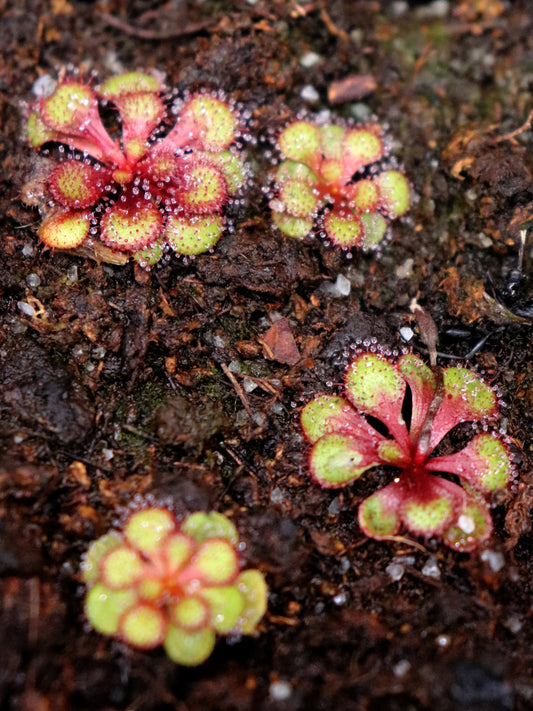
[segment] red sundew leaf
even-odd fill
[[[471,421],[479,421],[487,418],[494,417],[498,414],[498,406],[496,394],[476,373],[466,368],[456,367],[451,367],[443,370],[443,398],[442,403],[434,418],[428,452],[432,451],[446,434],[459,423]]]
[[[409,208],[410,200],[410,190],[408,181],[403,174],[398,171],[391,170],[380,173],[374,179],[374,183],[378,186],[380,194],[380,209],[391,219],[404,215]]]
[[[98,146],[97,154],[91,150],[92,156],[101,159],[108,159],[118,165],[122,165],[126,161],[124,156],[108,133],[103,125],[99,115],[97,96],[91,88],[79,82],[69,81],[60,82],[52,94],[41,101],[40,112],[42,120],[46,126],[54,131],[64,135],[66,144],[76,146],[76,140],[70,140],[78,138]]]
[[[195,585],[195,581],[200,581],[203,585],[214,586],[229,585],[237,576],[239,572],[239,559],[235,548],[230,541],[224,538],[210,538],[200,544],[189,565],[176,576],[176,582],[183,587],[189,584]]]
[[[435,394],[436,381],[433,373],[429,367],[419,358],[414,355],[410,354],[401,356],[398,361],[398,368],[411,390],[412,402],[412,411],[409,435],[414,446],[417,443],[419,436]]]
[[[497,437],[485,432],[474,437],[465,448],[454,454],[429,459],[425,465],[428,470],[452,473],[467,481],[477,490],[488,493],[507,486],[513,475],[513,467],[508,449],[504,443]]]
[[[404,488],[399,480],[395,480],[363,501],[358,510],[358,523],[365,535],[378,540],[397,534],[400,528],[401,520],[398,512],[404,496]]]
[[[459,552],[469,552],[477,548],[490,537],[493,527],[491,516],[486,503],[480,496],[468,496],[467,494],[463,505],[459,512],[456,520],[442,534],[443,541],[452,549]]]
[[[143,561],[137,551],[126,544],[115,547],[108,552],[100,563],[101,580],[108,587],[113,590],[122,590],[134,587],[142,576],[144,571]]]
[[[379,190],[373,181],[369,179],[364,179],[348,185],[343,188],[342,192],[346,199],[349,205],[354,211],[367,213],[368,212],[374,210],[378,207],[379,199]]]
[[[314,171],[319,160],[320,152],[320,132],[317,126],[310,122],[302,120],[290,123],[280,134],[279,139],[280,150],[287,159],[305,164]]]
[[[179,167],[182,184],[177,194],[177,198],[186,216],[218,214],[222,209],[228,197],[227,184],[224,176],[221,170],[211,162],[203,158],[201,160],[189,159],[181,162]]]
[[[303,409],[301,415],[302,427],[307,438],[313,443],[326,434],[336,432],[350,435],[377,447],[378,443],[385,438],[375,430],[369,424],[352,406],[346,399],[336,396],[322,395],[309,402]]]
[[[89,139],[75,136],[53,130],[47,126],[41,117],[39,111],[34,111],[28,119],[26,128],[28,138],[32,146],[36,148],[41,146],[48,142],[56,142],[65,144],[69,146],[71,150],[78,150],[83,153],[84,152],[99,160],[104,160],[104,154],[97,144]]]
[[[55,131],[70,135],[85,135],[87,131],[87,125],[98,116],[98,103],[96,95],[89,86],[76,81],[64,81],[59,83],[53,93],[41,100],[40,113],[45,125]]]
[[[339,211],[333,210],[324,217],[324,228],[328,237],[334,245],[347,250],[359,246],[362,241],[364,234],[363,227],[357,215],[348,213],[343,214]]]
[[[167,622],[164,612],[157,606],[148,602],[139,602],[124,613],[121,617],[118,630],[119,634],[128,644],[141,649],[152,649],[160,645],[164,640],[167,626]]]
[[[139,92],[121,95],[113,100],[122,118],[122,140],[127,155],[137,160],[144,155],[147,149],[147,141],[151,133],[160,123],[165,113],[163,102],[156,94],[148,92]]]
[[[403,523],[408,530],[417,535],[429,536],[440,535],[456,519],[464,498],[464,492],[462,488],[450,481],[425,473],[423,481],[417,482],[421,485],[410,488],[406,488],[400,509],[400,515]]]
[[[169,607],[169,619],[172,625],[190,632],[197,631],[209,627],[211,614],[210,608],[206,601],[199,596],[192,596],[183,597],[172,603]]]
[[[357,409],[376,418],[385,424],[401,449],[409,456],[412,450],[406,426],[402,414],[402,409],[406,388],[406,383],[396,364],[392,363],[379,354],[367,353],[362,353],[354,359],[347,369],[345,385],[345,391],[348,398]]]
[[[128,94],[143,93],[159,94],[164,88],[161,80],[150,74],[146,74],[141,72],[128,72],[108,79],[104,84],[100,86],[98,90],[101,97],[108,100],[115,101],[120,97]]]
[[[345,185],[352,179],[353,175],[364,167],[381,159],[385,152],[383,142],[380,135],[381,131],[380,127],[376,125],[370,125],[363,127],[356,127],[348,130],[344,136],[343,145],[343,173],[341,179],[341,184]]]
[[[102,170],[79,161],[68,160],[56,166],[51,173],[48,180],[48,187],[54,199],[65,207],[80,209],[86,208],[96,204],[104,191],[106,183],[110,176],[108,170]]]
[[[223,101],[207,94],[197,94],[190,97],[185,103],[180,112],[175,126],[159,145],[165,150],[169,149],[175,151],[185,147],[200,149],[216,152],[227,149],[234,142],[238,121],[232,109]]]
[[[195,550],[195,542],[192,537],[180,532],[169,535],[164,542],[163,551],[169,575],[175,575],[178,571],[182,570],[189,561]]]
[[[135,252],[146,247],[151,244],[161,235],[163,227],[163,218],[160,211],[155,206],[122,208],[114,206],[105,213],[101,221],[101,239],[107,246],[120,251]]]
[[[324,488],[337,488],[342,487],[356,480],[368,469],[379,464],[380,460],[376,453],[375,444],[346,434],[336,433],[323,435],[314,445],[310,454],[309,465],[311,477]]]
[[[202,216],[197,215],[189,218],[170,215],[167,218],[164,236],[167,242],[177,254],[184,255],[200,254],[208,251],[217,243],[224,229],[223,219],[217,214]]]
[[[42,242],[49,247],[63,249],[73,249],[80,246],[88,236],[91,225],[91,213],[84,211],[66,210],[45,219],[38,230],[38,234]]]
[[[181,180],[182,167],[183,159],[176,157],[170,150],[161,150],[159,144],[155,143],[146,157],[139,163],[137,168],[139,173],[146,173],[154,183],[161,183],[160,187],[173,181]]]
[[[295,365],[300,359],[300,353],[290,329],[288,319],[284,317],[274,323],[262,336],[259,341],[263,347],[263,354],[267,359],[276,361],[290,365]]]

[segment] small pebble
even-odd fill
[[[391,563],[386,567],[385,571],[390,577],[392,581],[396,582],[400,580],[403,576],[405,571],[404,566],[398,563]]]
[[[332,118],[332,114],[330,110],[328,109],[322,109],[316,116],[316,121],[318,125],[324,125],[330,122]]]
[[[389,8],[389,15],[392,17],[397,19],[401,17],[406,14],[409,9],[409,3],[404,0],[396,0],[392,2]]]
[[[514,634],[516,634],[522,630],[523,624],[521,620],[518,617],[512,616],[508,618],[502,623],[508,630]]]
[[[270,499],[271,503],[275,504],[275,505],[283,503],[284,499],[283,493],[279,487],[275,487],[271,492],[270,495]]]
[[[414,336],[414,331],[408,326],[404,326],[399,329],[399,332],[400,336],[405,343],[409,343],[412,339]]]
[[[348,600],[348,597],[346,591],[342,591],[333,597],[333,601],[336,605],[341,606],[346,604]]]
[[[317,103],[320,97],[318,92],[314,86],[310,85],[306,85],[302,87],[300,93],[300,97],[305,101],[309,103]]]
[[[421,572],[425,576],[430,577],[435,579],[439,579],[441,575],[441,572],[439,568],[436,560],[434,557],[430,557],[423,567]]]
[[[292,689],[291,685],[287,682],[283,681],[278,681],[270,683],[269,692],[270,698],[274,701],[284,701],[290,698],[292,694]]]
[[[339,274],[334,284],[329,283],[331,282],[326,282],[323,287],[325,291],[331,295],[336,298],[344,297],[349,295],[351,291],[351,283],[343,274]]]
[[[321,59],[320,55],[312,51],[300,56],[300,64],[306,68],[310,68],[316,65]]]
[[[25,315],[29,317],[33,317],[35,314],[35,310],[29,303],[22,301],[18,301],[17,304],[18,309]]]
[[[407,659],[403,659],[393,666],[393,672],[396,677],[401,678],[405,676],[409,672],[411,668],[411,664]]]
[[[400,265],[396,268],[395,273],[398,278],[403,279],[409,277],[412,273],[414,261],[412,258],[408,258]]]
[[[241,371],[241,365],[239,361],[233,360],[228,365],[228,371],[229,371],[233,373],[240,373]]]
[[[33,247],[30,245],[25,245],[22,249],[22,255],[25,257],[30,257],[33,255],[34,251]]]
[[[483,561],[488,563],[492,571],[496,573],[503,569],[505,565],[505,559],[502,553],[494,551],[487,549],[482,552],[480,557]]]
[[[51,75],[47,74],[42,74],[34,83],[32,87],[32,91],[35,96],[41,98],[51,95],[55,89],[57,82]]]
[[[372,116],[372,110],[368,105],[363,102],[355,102],[350,105],[349,109],[351,116],[359,122],[364,122],[370,120]]]
[[[265,424],[265,418],[264,414],[260,412],[257,412],[253,414],[252,419],[254,423],[261,427]]]
[[[347,573],[351,566],[349,559],[346,557],[344,557],[339,560],[340,566],[339,566],[341,574]]]
[[[487,249],[491,247],[493,243],[491,238],[486,234],[484,232],[480,232],[477,234],[477,238],[481,247]]]
[[[32,273],[27,275],[26,280],[27,284],[32,288],[36,288],[37,287],[41,284],[41,280],[38,274],[34,273]]]
[[[78,281],[78,270],[77,265],[71,265],[67,270],[66,275],[68,280],[72,283],[74,283]]]
[[[340,497],[337,496],[336,498],[332,500],[328,507],[328,513],[331,514],[335,515],[339,513],[340,513]]]
[[[248,377],[244,377],[242,381],[242,385],[245,392],[249,393],[254,391],[257,387],[257,383],[252,380],[252,379]]]
[[[450,11],[450,2],[447,0],[435,0],[429,4],[425,4],[417,9],[416,13],[416,17],[420,19],[445,19],[448,15]]]

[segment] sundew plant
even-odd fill
[[[247,170],[241,155],[242,121],[234,106],[218,94],[194,93],[181,102],[173,127],[162,137],[161,132],[172,118],[161,79],[151,75],[133,72],[114,77],[96,88],[74,78],[61,79],[51,94],[39,100],[27,122],[27,136],[32,146],[38,150],[58,143],[57,164],[51,166],[45,180],[46,214],[38,232],[43,243],[54,248],[71,249],[100,240],[113,250],[132,255],[144,264],[156,263],[168,246],[181,255],[192,255],[211,250],[225,229],[224,207],[239,195],[247,177]],[[108,130],[102,121],[101,110],[106,107],[115,111],[115,126]]]
[[[353,126],[343,126],[331,123],[320,125],[308,120],[296,120],[284,128],[279,135],[278,146],[281,160],[276,170],[270,203],[274,222],[283,234],[296,239],[302,239],[313,232],[323,232],[332,244],[345,250],[354,248],[375,249],[381,245],[386,235],[390,221],[405,214],[410,205],[410,191],[408,181],[400,170],[385,167],[388,152],[387,139],[381,126],[375,123]]]
[[[488,539],[492,531],[492,522],[487,497],[508,486],[514,474],[508,447],[497,432],[489,430],[489,423],[497,419],[499,412],[497,394],[471,369],[459,366],[432,369],[414,354],[403,354],[398,357],[382,352],[360,352],[349,365],[346,372],[343,395],[320,395],[305,406],[301,414],[302,429],[312,445],[309,458],[309,469],[313,480],[327,489],[346,486],[374,467],[394,468],[392,480],[361,503],[358,513],[359,525],[365,534],[378,540],[398,534],[403,527],[417,536],[442,538],[447,545],[458,551],[471,551]],[[481,428],[460,451],[436,456],[436,451],[446,435],[463,422],[481,423]]]
[[[222,514],[195,512],[179,523],[169,509],[157,507],[149,507],[131,514],[125,522],[122,530],[113,530],[92,543],[82,563],[82,574],[88,589],[85,601],[85,612],[90,625],[100,633],[118,638],[130,646],[147,650],[163,645],[167,654],[173,661],[186,666],[195,666],[205,661],[213,650],[217,635],[234,635],[253,634],[267,607],[267,588],[262,574],[256,569],[242,570],[239,536],[232,522]]]

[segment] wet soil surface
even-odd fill
[[[336,709],[370,711],[525,710],[533,707],[531,472],[533,384],[531,254],[526,248],[522,278],[516,282],[520,230],[533,217],[533,134],[508,135],[524,123],[533,104],[533,17],[528,2],[387,3],[358,0],[254,2],[10,1],[0,3],[1,218],[0,313],[0,708],[24,711],[126,709],[159,710]],[[37,243],[38,208],[21,202],[24,187],[38,172],[37,158],[22,140],[24,107],[36,79],[71,65],[102,77],[139,68],[161,70],[178,90],[222,89],[252,111],[250,159],[259,182],[269,180],[268,137],[302,109],[362,120],[374,115],[394,136],[392,151],[407,173],[416,199],[408,219],[395,223],[382,254],[355,254],[351,260],[314,237],[297,244],[274,231],[261,187],[251,186],[245,207],[232,214],[233,227],[213,252],[188,262],[172,258],[149,272],[44,249]],[[425,356],[424,344],[408,306],[415,297],[438,325],[440,352],[470,359],[500,391],[505,404],[502,423],[511,440],[518,471],[517,483],[493,502],[494,535],[483,551],[458,555],[435,540],[378,542],[366,539],[356,524],[357,504],[383,483],[388,474],[376,469],[345,490],[325,491],[308,481],[306,444],[297,422],[302,403],[342,380],[349,346],[372,337],[386,347],[401,348],[400,326],[413,328],[412,348]],[[269,609],[255,638],[220,640],[212,657],[196,670],[177,667],[159,650],[143,654],[89,630],[83,618],[79,561],[88,544],[115,524],[130,504],[146,499],[173,506],[178,514],[213,508],[232,516],[246,544],[246,563],[264,571],[270,588]],[[278,317],[284,317],[301,355],[293,365],[266,358],[260,339]],[[333,82],[349,77],[354,94],[345,101],[327,95]]]

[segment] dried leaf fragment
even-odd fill
[[[328,89],[328,100],[330,104],[339,104],[350,101],[359,100],[375,91],[377,84],[376,78],[370,74],[365,75],[350,75],[341,80],[332,82]]]
[[[259,341],[263,347],[263,354],[267,359],[290,365],[294,365],[300,360],[300,354],[297,346],[289,326],[288,319],[284,317],[274,323],[262,337]]]

